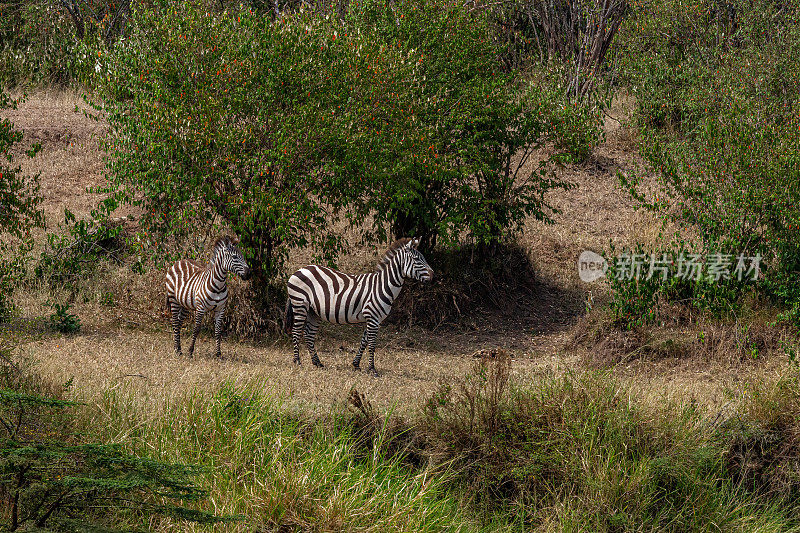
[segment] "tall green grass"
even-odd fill
[[[211,491],[205,509],[221,514],[243,516],[240,522],[217,527],[245,530],[473,531],[483,530],[596,531],[800,531],[798,491],[800,484],[800,407],[796,380],[759,384],[742,398],[736,415],[717,419],[692,404],[649,405],[606,373],[542,377],[522,388],[508,381],[509,361],[478,362],[473,373],[444,387],[427,402],[412,422],[376,412],[356,396],[355,409],[317,418],[292,409],[254,387],[225,386],[212,394],[199,392],[171,401],[157,411],[132,395],[108,390],[98,408],[87,408],[87,418],[106,441],[122,442],[134,452],[170,462],[199,464],[206,468],[201,483]],[[186,526],[165,519],[153,527],[159,530],[184,530]]]
[[[648,405],[605,372],[542,378],[521,389],[508,382],[508,361],[480,363],[473,375],[454,386],[446,387],[427,403],[425,423],[430,446],[442,459],[449,460],[465,488],[475,495],[474,509],[486,519],[547,530],[570,531],[785,531],[798,529],[796,493],[786,490],[767,495],[755,483],[745,484],[740,480],[754,477],[741,470],[769,459],[752,452],[743,462],[734,457],[743,442],[753,442],[751,436],[759,432],[766,415],[750,420],[737,415],[724,423],[713,424],[709,415],[691,403]],[[784,436],[772,434],[771,442],[782,442],[782,460],[772,460],[769,467],[776,470],[796,467],[800,452],[786,419],[799,415],[795,381],[793,394],[782,385],[783,395],[767,392],[749,397],[742,409],[790,410],[782,415]],[[784,483],[793,483],[783,475]]]
[[[335,415],[322,419],[313,419],[300,413],[293,413],[277,400],[253,388],[239,389],[225,385],[213,395],[198,392],[170,402],[158,414],[148,413],[148,406],[131,395],[110,391],[106,392],[92,423],[105,440],[124,443],[137,452],[175,462],[202,465],[206,470],[198,481],[210,490],[208,502],[218,514],[243,516],[242,522],[224,527],[243,530],[304,530],[321,531],[344,530],[375,531],[472,531],[480,529],[477,520],[467,517],[460,497],[450,490],[451,476],[441,469],[413,468],[403,463],[401,455],[385,457],[381,446],[363,447],[344,417]],[[182,532],[186,525],[163,520],[155,529]]]

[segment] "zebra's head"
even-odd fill
[[[422,281],[432,281],[434,273],[432,269],[424,257],[418,249],[420,238],[412,238],[401,248],[402,256],[402,273],[404,277]]]
[[[250,278],[251,274],[251,270],[238,246],[239,241],[236,237],[225,236],[218,239],[214,245],[213,258],[220,266],[224,272],[232,272],[238,275],[241,279],[246,280]]]

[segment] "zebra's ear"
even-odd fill
[[[420,241],[420,238],[416,237],[412,237],[409,243],[409,246],[414,249],[417,249],[419,245]]]

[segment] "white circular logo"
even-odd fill
[[[604,258],[595,252],[584,250],[580,255],[578,259],[578,271],[580,279],[585,282],[590,283],[605,276],[608,266]]]

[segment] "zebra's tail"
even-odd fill
[[[284,331],[287,335],[291,335],[293,327],[294,319],[294,315],[293,308],[291,304],[291,300],[287,298],[284,323]]]

